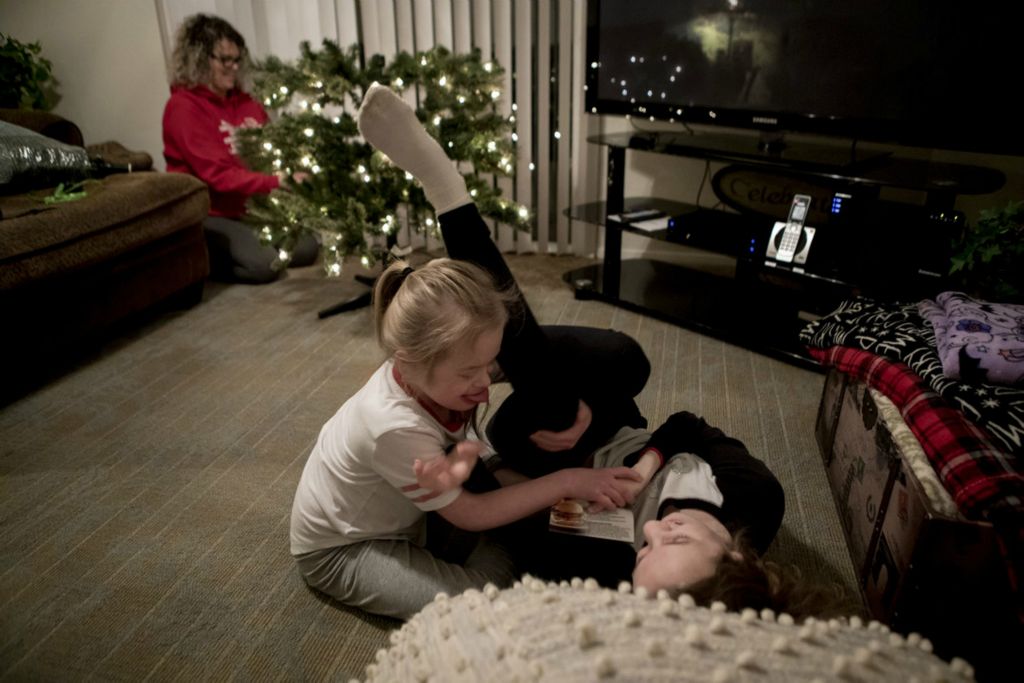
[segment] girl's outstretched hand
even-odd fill
[[[469,477],[484,445],[478,441],[467,440],[458,443],[445,455],[426,461],[415,459],[413,467],[417,482],[421,487],[439,493],[446,492],[461,486]]]
[[[633,502],[634,496],[637,491],[636,482],[643,481],[643,475],[630,467],[599,468],[575,468],[563,471],[569,473],[570,485],[569,496],[590,501],[588,512],[594,513],[609,509],[620,508]]]
[[[559,432],[547,430],[540,430],[532,434],[529,438],[538,448],[550,452],[557,452],[572,449],[590,425],[592,420],[592,413],[590,407],[580,399],[578,411],[574,424],[566,430]]]

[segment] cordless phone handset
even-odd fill
[[[805,220],[810,207],[811,199],[810,195],[796,194],[793,198],[788,217],[775,258],[778,261],[789,263],[793,261],[804,226]]]

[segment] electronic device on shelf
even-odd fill
[[[639,209],[637,210],[624,212],[618,215],[622,222],[632,223],[666,216],[664,212],[656,209]]]
[[[793,262],[797,245],[803,232],[804,225],[810,205],[811,196],[797,193],[793,198],[786,223],[781,233],[781,237],[775,257],[777,261]]]
[[[775,222],[766,252],[767,257],[779,262],[802,264],[806,262],[815,231],[813,227],[804,226],[810,207],[812,198],[808,195],[802,194],[795,194],[792,200],[787,221],[783,222]]]

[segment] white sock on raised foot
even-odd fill
[[[358,127],[364,139],[374,147],[388,156],[392,162],[418,179],[436,213],[441,214],[471,202],[463,177],[435,139],[429,135],[406,102],[386,86],[374,83],[366,93],[357,116]]]

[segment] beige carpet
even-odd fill
[[[0,680],[296,680],[343,680],[359,676],[396,623],[334,605],[304,588],[288,553],[288,519],[294,487],[320,426],[379,364],[367,309],[319,320],[316,311],[366,289],[348,279],[327,281],[312,267],[265,286],[209,285],[203,303],[190,310],[163,314],[115,338],[70,369],[0,409]],[[559,274],[584,262],[579,259],[519,255],[510,259],[541,322],[615,327],[636,337],[648,352],[655,371],[639,402],[653,425],[680,408],[694,411],[743,441],[776,472],[786,488],[788,506],[784,528],[770,554],[773,559],[797,563],[809,578],[840,582],[854,595],[855,581],[813,436],[813,423],[824,377],[637,314],[593,301],[576,301]]]

